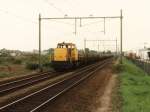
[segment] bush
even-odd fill
[[[39,65],[36,63],[26,63],[26,68],[30,70],[35,70],[39,68]]]
[[[123,67],[124,69],[123,64],[118,63],[113,66],[113,71],[116,73],[121,73],[119,72],[123,71]]]
[[[43,66],[46,67],[51,67],[51,63],[44,63]]]
[[[0,58],[0,64],[4,63],[3,62]]]
[[[21,64],[22,62],[22,60],[20,59],[16,59],[12,62],[15,64]]]
[[[5,61],[6,61],[10,63],[11,63],[15,61],[15,58],[13,57],[5,57],[5,59],[4,57]]]

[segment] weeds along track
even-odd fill
[[[0,107],[0,111],[3,112],[38,112],[40,111],[49,103],[70,89],[77,85],[84,80],[93,74],[98,70],[101,69],[109,63],[111,62],[110,59],[106,59],[106,60],[99,62],[98,63],[87,66],[80,69],[75,72],[73,72],[71,76],[59,81],[52,84],[40,90],[19,99],[8,104],[2,107]]]
[[[31,85],[36,84],[40,82],[44,81],[48,79],[53,78],[63,73],[51,72],[44,72],[46,73],[37,74],[39,75],[34,75],[30,77],[25,78],[18,80],[6,83],[0,85],[0,96],[2,96],[10,93],[16,91],[25,87],[27,87]]]

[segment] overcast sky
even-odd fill
[[[150,35],[149,31],[150,25],[150,12],[149,14],[150,6],[150,0],[0,0],[0,49],[4,48],[11,49],[16,49],[30,51],[28,50],[38,49],[38,14],[41,13],[42,17],[64,17],[64,15],[73,16],[87,16],[91,15],[96,16],[120,16],[120,9],[122,9],[124,18],[123,19],[123,50],[129,50],[138,48],[143,47],[145,42],[148,43],[147,46],[149,45],[150,41]],[[83,27],[79,27],[80,20],[77,21],[77,35],[74,35],[74,20],[62,20],[42,21],[42,49],[47,49],[51,47],[56,47],[57,42],[71,42],[76,43],[78,48],[83,48],[83,42],[84,38],[89,39],[100,39],[98,40],[104,39],[108,40],[109,39],[117,39],[119,45],[120,31],[120,23],[119,19],[106,19],[106,33],[104,36],[103,29],[103,19],[97,19],[95,20],[82,20]],[[87,42],[87,46],[92,49],[97,49],[98,43]],[[105,44],[105,47],[109,47],[113,48],[115,47],[111,47],[116,43],[104,43],[100,43],[100,48],[104,47],[103,44]]]

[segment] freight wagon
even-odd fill
[[[71,43],[67,43],[63,42],[64,43],[59,43],[57,44],[57,48],[55,48],[51,58],[52,66],[56,71],[61,70],[69,69],[77,67],[83,65],[92,63],[102,59],[110,57],[110,54],[109,56],[104,55],[102,57],[102,55],[100,56],[97,52],[93,52],[89,51],[87,53],[78,51],[75,44]]]

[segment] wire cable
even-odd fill
[[[65,15],[64,10],[63,12],[60,8],[56,7],[54,3],[52,3],[48,0],[44,0],[45,4],[46,2],[47,4],[55,9],[60,13],[64,15]]]
[[[36,24],[38,24],[38,21],[34,21],[20,15],[17,15],[14,13],[6,10],[0,9],[0,13],[1,12],[5,14],[7,14],[16,18],[24,21],[29,22]]]

